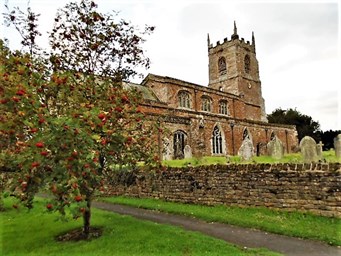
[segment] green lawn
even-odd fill
[[[330,218],[295,212],[277,211],[264,208],[244,208],[221,206],[216,206],[212,207],[199,205],[185,204],[170,202],[154,199],[144,199],[121,197],[108,197],[101,200],[109,202],[156,210],[199,218],[211,222],[218,222],[259,229],[274,233],[297,237],[319,240],[332,245],[341,245],[341,219],[335,218]]]
[[[242,161],[239,156],[232,156],[226,157],[222,156],[220,157],[214,156],[210,156],[199,158],[182,159],[176,160],[171,160],[163,161],[163,165],[171,167],[178,167],[195,166],[217,164],[222,164],[233,163],[237,164],[241,163],[245,164],[246,163],[303,163],[302,157],[300,153],[294,153],[290,154],[285,154],[282,159],[278,160],[273,158],[270,156],[254,156],[251,160],[247,161]],[[334,150],[323,151],[323,159],[327,162],[340,162],[340,159],[336,158]]]
[[[140,221],[128,216],[123,216],[112,213],[94,209],[92,222],[94,226],[104,227],[104,232],[102,237],[91,241],[71,242],[56,242],[53,238],[57,235],[81,226],[82,224],[81,220],[65,222],[57,221],[58,215],[46,213],[44,209],[44,204],[40,199],[36,204],[34,209],[29,212],[24,208],[17,210],[10,207],[13,203],[12,199],[6,198],[5,201],[6,211],[0,213],[1,219],[0,232],[1,236],[0,251],[0,255],[13,255],[17,256],[24,255],[68,255],[72,256],[79,255],[102,255],[196,255],[279,255],[264,249],[243,249],[236,247],[221,240],[202,235],[196,232],[189,232],[177,227],[168,226],[145,221]]]

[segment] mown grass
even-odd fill
[[[28,212],[25,208],[14,209],[10,206],[14,203],[12,199],[6,198],[5,203],[6,211],[0,213],[1,219],[0,232],[1,236],[0,251],[0,255],[13,255],[18,256],[25,255],[56,255],[60,256],[67,255],[80,255],[84,256],[89,255],[93,256],[99,255],[198,255],[279,255],[279,254],[271,252],[266,249],[242,249],[220,240],[209,237],[196,232],[189,232],[177,227],[168,226],[145,221],[140,221],[128,216],[124,216],[109,212],[93,209],[92,226],[104,228],[103,235],[99,238],[90,241],[68,242],[58,242],[53,238],[60,234],[82,226],[81,220],[64,222],[57,221],[58,214],[52,214],[44,213],[44,200],[37,201],[34,209]]]
[[[255,156],[250,160],[244,161],[238,156],[230,156],[226,157],[222,156],[216,157],[218,156],[210,156],[199,158],[180,159],[174,160],[169,160],[163,161],[163,165],[171,167],[177,167],[198,166],[203,165],[222,164],[222,165],[230,163],[238,164],[243,163],[241,164],[252,163],[303,163],[302,157],[300,153],[293,153],[291,154],[285,154],[282,159],[275,159],[270,156]],[[334,150],[330,150],[328,151],[324,151],[322,155],[323,157],[323,161],[330,163],[340,162],[341,160],[336,158]]]
[[[278,211],[272,210],[265,208],[245,208],[221,206],[209,206],[186,204],[177,203],[154,199],[143,199],[123,197],[110,197],[101,199],[107,202],[127,205],[131,206],[155,210],[194,217],[210,222],[218,222],[231,224],[244,227],[254,228],[274,233],[303,238],[319,240],[332,245],[341,245],[341,219],[335,218],[329,218],[296,212]]]

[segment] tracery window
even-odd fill
[[[221,132],[218,126],[215,126],[213,130],[212,137],[212,150],[213,154],[221,154],[223,153],[222,149],[223,149],[222,141],[223,143]]]
[[[245,55],[244,62],[244,64],[245,72],[248,73],[250,72],[250,59],[249,55]]]
[[[212,108],[212,100],[211,98],[207,96],[204,96],[200,99],[202,99],[202,111],[211,112]]]
[[[227,71],[226,66],[226,61],[224,57],[220,57],[218,60],[218,69],[220,74],[226,74],[226,69]]]
[[[190,108],[191,104],[190,99],[190,94],[186,91],[180,91],[178,94],[178,99],[179,107],[188,108]]]
[[[219,102],[219,114],[228,115],[228,107],[227,102],[226,100],[222,100],[220,101]]]

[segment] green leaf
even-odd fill
[[[95,134],[91,136],[95,141],[99,142],[101,138],[100,135],[96,134]]]

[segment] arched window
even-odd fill
[[[219,114],[228,115],[228,107],[227,102],[226,100],[222,100],[220,101],[219,102]]]
[[[191,104],[190,103],[190,94],[186,91],[180,91],[178,94],[178,99],[179,107],[188,108],[190,108]]]
[[[222,141],[223,143],[221,132],[218,126],[215,126],[213,130],[212,137],[212,150],[213,154],[222,154],[223,152],[223,148]]]
[[[245,72],[248,73],[250,72],[250,59],[249,55],[245,55],[244,60],[244,64]]]
[[[247,128],[245,128],[243,132],[243,140],[247,139],[251,139],[250,138],[249,132]]]
[[[202,99],[202,108],[201,106],[202,111],[211,112],[212,110],[212,99],[210,97],[206,96],[202,96],[201,101]]]
[[[173,136],[173,143],[174,155],[174,159],[183,159],[184,157],[184,149],[186,140],[186,136],[185,132],[179,130],[175,132]]]
[[[218,60],[218,69],[220,74],[223,75],[221,74],[226,74],[226,61],[224,57],[220,57]]]

